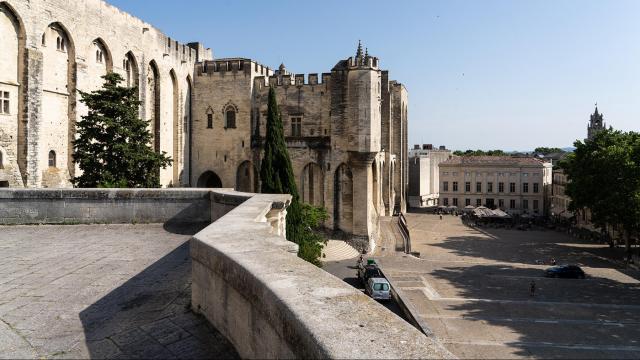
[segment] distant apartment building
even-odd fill
[[[414,145],[414,149],[409,151],[409,179],[408,200],[410,207],[424,207],[437,205],[439,194],[439,169],[438,167],[440,163],[447,160],[452,157],[451,151],[442,146],[436,149],[432,144],[425,144],[420,147],[420,145]]]
[[[439,205],[455,206],[461,209],[467,206],[485,206],[491,208],[499,208],[511,214],[526,214],[538,216],[546,215],[548,206],[546,199],[552,180],[552,165],[531,157],[485,156],[466,156],[462,157],[453,157],[439,164],[440,187],[439,191],[440,197]]]
[[[569,210],[569,206],[571,199],[565,192],[568,179],[567,176],[562,169],[553,170],[553,179],[551,196],[550,213],[551,217],[564,218],[568,219],[573,217],[573,212]]]

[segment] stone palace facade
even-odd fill
[[[282,64],[277,71],[247,58],[215,59],[211,50],[198,43],[181,44],[144,22],[100,0],[8,0],[0,2],[0,132],[0,187],[54,188],[71,186],[70,179],[80,171],[72,160],[75,125],[88,111],[79,100],[78,90],[91,91],[102,86],[101,76],[111,71],[122,74],[128,86],[138,86],[141,102],[140,117],[148,119],[155,151],[164,151],[174,159],[173,165],[160,171],[162,186],[185,187],[226,187],[251,192],[259,190],[259,172],[266,117],[267,96],[270,85],[276,90],[297,182],[304,201],[326,207],[329,213],[328,227],[374,242],[379,230],[378,217],[406,209],[408,96],[405,86],[389,79],[389,73],[379,68],[379,59],[370,55],[359,46],[354,56],[341,60],[327,74],[291,74]]]

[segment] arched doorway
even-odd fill
[[[315,163],[309,163],[304,168],[301,175],[301,194],[303,202],[317,206],[324,206],[324,174],[321,167]]]
[[[347,233],[352,233],[353,229],[353,177],[351,169],[345,164],[341,164],[335,171],[334,184],[334,230],[341,230]]]
[[[206,171],[206,172],[202,174],[199,178],[197,183],[197,187],[202,188],[222,188],[222,183],[219,177],[215,172],[211,171]]]
[[[238,167],[236,177],[236,190],[243,192],[257,192],[258,184],[258,180],[256,174],[257,172],[251,161],[243,161]]]

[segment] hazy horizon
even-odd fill
[[[640,89],[640,23],[637,19],[640,8],[639,1],[568,0],[564,1],[434,1],[412,0],[393,6],[381,1],[325,1],[318,3],[278,0],[270,2],[239,1],[219,3],[201,0],[182,2],[159,0],[150,7],[146,1],[107,0],[112,4],[152,24],[180,42],[199,41],[212,48],[215,57],[247,56],[275,69],[282,61],[294,73],[318,73],[330,71],[337,61],[353,55],[359,39],[390,73],[390,78],[405,84],[409,92],[409,145],[431,143],[453,149],[485,149],[525,150],[540,146],[568,148],[576,140],[586,137],[586,127],[596,101],[608,125],[624,130],[637,130],[640,108],[636,96]]]

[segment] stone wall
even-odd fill
[[[10,93],[11,107],[9,114],[0,114],[0,150],[4,155],[5,170],[0,165],[0,181],[9,181],[11,187],[51,187],[70,186],[69,178],[78,171],[73,164],[71,139],[75,136],[75,125],[88,110],[80,101],[76,90],[90,91],[99,88],[103,81],[100,77],[108,71],[113,71],[122,75],[127,85],[138,86],[142,103],[140,117],[150,121],[150,128],[154,131],[158,150],[166,152],[175,159],[173,165],[161,171],[161,184],[166,185],[188,185],[188,138],[193,71],[196,61],[211,58],[211,52],[198,43],[180,44],[152,26],[100,0],[27,0],[0,0],[0,31],[7,36],[0,59],[0,90]],[[50,161],[51,151],[55,152],[55,162]]]
[[[62,189],[51,190],[44,189],[0,189],[0,224],[10,225],[25,224],[36,224],[119,223],[208,223],[212,221],[211,191],[204,189]],[[216,208],[216,217],[225,214],[224,201],[221,209]],[[235,207],[237,202],[230,204]]]
[[[348,284],[297,257],[295,244],[286,241],[278,225],[284,222],[282,205],[290,200],[288,195],[255,195],[194,236],[191,242],[192,270],[192,309],[203,314],[216,328],[230,340],[242,358],[452,358],[451,354],[438,343],[424,335],[408,323]]]
[[[388,81],[388,72],[378,69],[378,58],[364,56],[340,60],[329,73],[304,75],[289,73],[283,64],[275,72],[250,59],[240,58],[217,59],[196,64],[193,106],[194,117],[192,183],[202,187],[233,187],[242,191],[254,191],[258,188],[261,152],[265,135],[269,89],[274,88],[282,119],[284,131],[296,181],[302,201],[327,208],[329,217],[325,224],[327,228],[345,233],[347,239],[359,248],[372,251],[379,233],[379,216],[390,215],[394,208],[403,208],[405,188],[400,185],[407,177],[401,177],[406,151],[402,152],[402,147],[406,145],[406,90],[400,83]],[[229,108],[235,115],[235,125],[230,127],[227,120]]]

